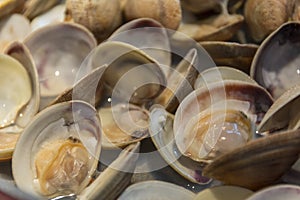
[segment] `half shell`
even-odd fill
[[[284,24],[266,38],[257,51],[252,63],[251,68],[251,77],[268,90],[272,96],[276,99],[281,95],[289,88],[300,82],[299,76],[300,72],[298,63],[300,59],[300,52],[298,47],[300,43],[299,39],[300,31],[300,22],[289,22]]]
[[[81,64],[84,59],[96,45],[96,40],[90,32],[82,26],[70,23],[60,23],[46,26],[31,33],[24,41],[24,42],[29,49],[35,62],[38,72],[41,89],[42,104],[41,109],[59,94],[73,85]]]
[[[66,195],[72,193],[78,194],[85,188],[90,181],[97,165],[100,154],[101,146],[101,129],[100,120],[95,109],[90,105],[81,101],[72,101],[54,105],[41,111],[25,129],[18,141],[13,155],[12,164],[13,176],[18,187],[24,191],[39,197],[43,196],[54,197],[60,195]]]

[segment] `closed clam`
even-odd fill
[[[104,0],[66,0],[66,16],[67,20],[71,20],[88,28],[94,35],[99,42],[101,42],[109,37],[109,36],[117,27],[121,25],[122,19],[122,15],[121,8],[119,0],[108,0],[110,1]]]
[[[3,86],[1,90],[1,119],[0,138],[1,136],[0,160],[6,160],[11,158],[17,140],[19,135],[37,112],[38,110],[40,100],[39,93],[40,95],[37,73],[36,69],[28,50],[23,44],[15,42],[11,44],[6,51],[7,55],[1,53],[1,85]]]
[[[144,17],[150,18],[154,19],[158,21],[165,27],[169,29],[177,30],[181,21],[181,5],[179,0],[170,0],[166,1],[160,0],[150,0],[152,1],[144,0],[137,1],[133,0],[127,0],[124,7],[124,14],[127,21],[131,20]]]

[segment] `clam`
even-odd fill
[[[250,196],[247,200],[260,200],[267,199],[280,200],[284,199],[295,200],[299,199],[299,197],[300,187],[296,185],[286,184],[278,184],[280,185],[276,185],[266,188],[263,189]]]
[[[135,103],[140,105],[150,101],[160,94],[166,84],[166,78],[158,63],[142,51],[131,45],[121,42],[113,41],[109,41],[101,44],[89,55],[82,65],[81,68],[80,74],[84,74],[91,69],[104,65],[108,66],[103,75],[102,79],[107,87],[109,95],[112,101],[118,101],[118,99],[127,102]]]
[[[148,111],[132,104],[118,103],[120,104],[113,105],[109,107],[101,107],[98,109],[98,113],[101,119],[103,132],[103,137],[102,144],[103,148],[111,148],[124,147],[129,144],[134,143],[143,139],[148,136],[148,127],[149,115]]]
[[[23,44],[15,42],[10,45],[6,51],[7,55],[1,53],[1,85],[3,86],[1,90],[1,110],[0,135],[1,139],[0,156],[0,160],[6,160],[11,158],[17,140],[19,135],[37,112],[39,105],[39,86],[36,69],[28,50]]]
[[[67,20],[72,19],[75,23],[79,23],[89,29],[94,35],[99,42],[101,42],[108,38],[111,33],[119,26],[121,25],[122,19],[122,15],[121,8],[119,0],[109,0],[111,1],[103,0],[66,0],[66,16]]]
[[[175,114],[173,129],[176,143],[181,153],[199,162],[210,162],[215,157],[245,144],[254,137],[256,126],[261,120],[261,118],[266,112],[273,102],[271,96],[261,87],[256,84],[241,81],[231,80],[224,81],[206,85],[206,87],[202,87],[189,94],[182,102],[179,106]]]
[[[252,63],[251,68],[251,77],[268,90],[275,99],[276,99],[281,95],[289,88],[299,83],[299,77],[300,71],[298,63],[300,56],[298,47],[299,43],[298,38],[300,34],[300,22],[290,22],[284,24],[274,32],[266,38],[257,51]]]
[[[278,98],[270,108],[262,120],[258,127],[258,131],[261,132],[267,132],[271,133],[280,130],[286,129],[291,130],[295,130],[299,128],[300,126],[299,121],[300,123],[300,117],[298,113],[298,105],[300,98],[300,86],[299,84],[289,89]]]
[[[258,46],[254,44],[242,44],[234,42],[211,41],[202,41],[204,42],[200,42],[200,44],[209,54],[212,58],[218,67],[219,66],[229,66],[243,71],[248,74],[250,73],[250,67],[254,56],[258,48]]]
[[[18,14],[13,14],[9,16],[0,20],[0,52],[3,52],[4,50],[11,42],[16,41],[23,41],[24,38],[31,32],[31,28],[30,23],[28,19],[22,15]]]
[[[23,13],[23,15],[30,19],[32,19],[37,16],[46,11],[50,9],[56,5],[61,1],[59,0],[48,0],[47,2],[40,0],[27,0],[25,3]]]
[[[127,21],[133,20],[134,19],[146,17],[146,18],[150,18],[154,19],[158,21],[165,27],[169,29],[177,30],[181,21],[181,6],[180,1],[176,0],[170,0],[166,1],[160,0],[151,1],[145,0],[141,0],[137,1],[133,0],[127,0],[124,7],[124,14]]]
[[[168,76],[170,72],[169,73],[169,68],[171,65],[171,55],[170,44],[167,30],[157,21],[153,19],[147,18],[138,18],[127,23],[118,28],[108,39],[110,41],[118,41],[127,43],[136,47],[144,52],[157,61],[160,65],[167,66],[165,71],[165,75]],[[162,68],[163,70],[166,68]]]
[[[77,73],[80,67],[81,63],[84,59],[96,45],[96,40],[90,32],[82,26],[70,23],[60,23],[46,26],[33,32],[25,38],[24,42],[30,51],[35,62],[38,72],[41,89],[41,96],[42,100],[41,109],[62,92],[73,85],[77,76]]]
[[[168,112],[174,113],[177,108],[179,104],[184,98],[187,95],[193,90],[193,85],[198,74],[196,67],[198,56],[196,49],[191,49],[187,54],[175,68],[166,67],[170,70],[170,74],[167,78],[167,86],[161,94],[154,100],[154,104],[159,104],[165,107]]]
[[[96,178],[94,182],[89,185],[77,198],[83,200],[87,199],[92,200],[99,200],[116,199],[125,189],[129,185],[137,163],[139,157],[140,143],[132,144],[126,147],[112,163]]]
[[[97,166],[101,148],[101,127],[99,117],[95,109],[89,104],[79,101],[70,101],[51,106],[41,111],[25,129],[18,141],[13,155],[12,164],[13,176],[17,186],[22,190],[38,197],[55,197],[61,195],[66,195],[71,193],[78,194],[88,185]]]
[[[300,137],[299,130],[294,131],[288,131],[274,134],[270,136],[261,138],[254,140],[243,146],[232,151],[215,158],[213,162],[207,165],[203,170],[204,175],[217,179],[227,184],[235,185],[245,187],[254,190],[260,189],[272,184],[280,179],[283,174],[289,170],[299,157],[300,149]]]
[[[260,42],[266,37],[286,22],[291,21],[299,21],[299,2],[294,0],[293,1],[287,0],[249,0],[245,2],[244,12],[245,18],[249,29],[252,36],[255,41]]]
[[[2,0],[0,3],[0,19],[5,16],[10,14],[14,12],[20,11],[24,5],[25,1],[26,0]]]
[[[196,162],[189,158],[182,155],[177,146],[175,142],[173,128],[174,115],[167,112],[164,108],[160,107],[156,107],[151,109],[150,116],[150,121],[149,130],[152,140],[158,151],[163,158],[169,165],[171,167],[179,174],[187,180],[197,184],[206,185],[210,183],[211,179],[203,176],[201,171],[203,167],[203,164]]]
[[[203,199],[208,200],[224,200],[228,199],[235,200],[245,200],[247,197],[251,196],[254,192],[248,189],[236,186],[224,185],[222,186],[220,186],[208,188],[202,191],[197,194],[195,199],[193,200],[199,200]]]
[[[118,199],[121,200],[128,200],[149,199],[155,199],[159,200],[168,199],[180,200],[184,199],[189,200],[187,199],[192,199],[196,196],[195,195],[194,193],[184,188],[171,183],[161,181],[157,181],[151,180],[153,181],[146,181],[137,183],[130,186],[124,191]]]

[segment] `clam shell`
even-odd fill
[[[284,129],[291,129],[295,130],[299,128],[299,123],[300,117],[298,113],[298,106],[300,98],[300,86],[299,84],[289,89],[282,95],[278,98],[266,113],[258,127],[258,131],[263,132],[273,132],[277,130]]]
[[[149,199],[155,199],[159,200],[168,199],[180,200],[184,199],[189,200],[187,199],[192,199],[196,196],[195,195],[194,193],[184,188],[174,184],[166,182],[160,181],[146,181],[138,183],[132,185],[125,190],[118,199],[121,200],[128,200]]]
[[[268,90],[272,96],[276,99],[280,96],[289,88],[299,83],[299,77],[300,71],[298,63],[300,58],[299,50],[298,46],[299,44],[300,26],[300,22],[289,22],[284,24],[266,38],[261,45],[257,51],[253,60],[251,67],[251,77]]]
[[[140,50],[126,43],[114,41],[107,41],[109,42],[102,43],[92,52],[84,62],[81,67],[83,70],[78,73],[85,74],[84,70],[89,70],[106,64],[108,66],[103,75],[103,80],[109,90],[113,100],[118,99],[122,99],[122,101],[128,101],[132,103],[141,104],[153,99],[161,93],[166,83],[166,78],[158,63]]]
[[[105,149],[111,149],[123,147],[127,146],[128,144],[135,143],[144,139],[148,136],[148,127],[149,115],[148,111],[132,104],[127,104],[121,103],[119,104],[113,105],[109,107],[101,107],[98,109],[98,113],[101,119],[102,125],[103,134],[102,147]]]
[[[90,185],[79,195],[79,199],[103,200],[112,199],[116,199],[124,190],[130,183],[131,178],[135,169],[136,165],[139,155],[140,143],[136,143],[130,145],[123,150],[115,161],[114,161],[98,176],[94,182]]]
[[[104,84],[105,83],[101,82],[101,78],[107,66],[105,65],[94,69],[88,74],[76,82],[76,84],[71,88],[66,90],[50,103],[50,105],[73,100],[81,100],[86,102],[94,106],[95,108],[99,104],[102,99],[103,95]]]
[[[134,46],[147,54],[154,59],[160,64],[167,67],[166,68],[162,68],[166,76],[168,76],[170,72],[168,67],[172,66],[171,65],[171,54],[170,45],[168,37],[167,30],[157,21],[153,19],[147,18],[140,18],[131,21],[123,25],[116,30],[108,39],[108,41],[118,41],[127,43]]]
[[[249,190],[245,188],[235,186],[223,185],[225,186],[221,186],[213,187],[209,188],[202,191],[197,194],[195,199],[193,200],[203,200],[201,199],[210,200],[228,200],[226,199],[235,200],[245,200],[245,199],[253,194],[253,191]]]
[[[54,105],[45,109],[36,115],[29,125],[25,129],[18,141],[13,155],[12,166],[13,176],[17,186],[24,191],[41,198],[41,196],[37,180],[37,175],[35,161],[37,154],[48,144],[55,144],[56,141],[60,141],[67,140],[71,138],[75,138],[81,142],[89,153],[91,158],[88,170],[88,173],[83,181],[81,182],[80,187],[76,192],[80,192],[89,182],[96,168],[100,154],[101,146],[101,129],[100,120],[95,109],[91,105],[81,101],[71,101]]]
[[[13,69],[13,63],[19,64],[20,68],[24,70],[26,77],[20,77],[20,73],[12,73],[13,78],[14,80],[17,76],[19,81],[15,82],[17,84],[11,84],[11,79],[8,80],[9,84],[4,81],[8,79],[1,78],[2,82],[2,85],[6,85],[6,89],[9,89],[9,94],[3,90],[1,93],[6,98],[1,98],[1,105],[6,107],[11,106],[15,103],[20,104],[16,108],[10,110],[10,116],[12,117],[13,123],[8,126],[1,127],[0,132],[1,142],[2,140],[0,151],[0,160],[7,160],[11,158],[15,145],[20,133],[27,124],[31,121],[33,117],[38,111],[40,99],[39,92],[39,85],[38,81],[37,72],[29,52],[25,46],[21,43],[15,42],[10,45],[6,51],[9,56],[1,55],[2,59],[2,62],[7,59],[11,61],[6,63],[8,67],[10,64],[10,69]],[[24,93],[30,95],[26,99],[20,98],[21,101],[15,101],[13,97],[20,97]],[[11,77],[8,73],[5,77]],[[4,76],[4,71],[0,73]],[[18,86],[17,88],[13,88],[14,86]],[[8,102],[7,101],[9,96],[10,98]],[[13,95],[15,91],[17,94]],[[10,102],[7,106],[6,104],[6,103]],[[27,93],[26,90],[30,90]]]
[[[49,24],[62,22],[64,21],[65,13],[65,4],[60,4],[52,8],[48,11],[32,19],[31,23],[31,27],[33,31],[34,31],[39,28],[49,25]]]
[[[257,139],[250,142],[244,146],[236,149],[228,153],[216,158],[213,162],[205,166],[203,170],[204,175],[217,179],[227,184],[231,184],[251,189],[256,190],[269,185],[278,180],[286,171],[290,169],[294,162],[298,159],[300,151],[300,130],[289,131],[272,135],[267,137]]]
[[[25,16],[30,19],[32,19],[37,16],[46,11],[50,9],[56,5],[61,1],[59,0],[49,0],[45,2],[46,1],[40,0],[27,0],[24,7],[23,14]]]
[[[248,74],[250,73],[250,69],[252,61],[256,52],[258,48],[258,46],[253,44],[242,44],[233,42],[211,41],[204,41],[199,43],[209,54],[212,58],[218,67],[219,66],[229,66],[243,71]]]
[[[38,71],[41,90],[41,96],[42,98],[41,109],[58,95],[66,89],[71,87],[74,83],[75,79],[78,75],[77,73],[81,65],[81,63],[84,59],[96,45],[96,40],[90,32],[82,26],[71,23],[60,23],[46,26],[33,32],[25,38],[24,42],[32,54],[34,60]]]
[[[266,199],[279,200],[285,199],[292,200],[297,200],[299,199],[300,187],[295,185],[285,184],[279,184],[281,185],[277,185],[266,188],[259,191],[254,194],[248,198],[246,199],[249,200],[262,200]]]
[[[167,111],[174,114],[179,104],[193,89],[192,87],[198,74],[198,72],[195,66],[198,60],[197,53],[196,49],[191,49],[188,53],[176,67],[172,69],[170,75],[167,79],[167,86],[163,92],[154,101],[154,103],[159,104],[165,107]]]
[[[183,156],[176,145],[173,130],[173,125],[174,115],[167,112],[161,108],[153,108],[150,114],[150,122],[149,129],[151,136],[153,142],[160,154],[169,165],[178,173],[183,177],[189,181],[203,185],[210,183],[212,179],[202,176],[202,172],[203,165],[200,163],[194,161],[187,157]]]
[[[233,99],[248,102],[250,103],[250,111],[254,114],[258,114],[257,123],[261,122],[261,115],[263,115],[267,112],[268,108],[272,105],[273,101],[272,97],[267,93],[265,89],[255,84],[239,81],[229,80],[227,81],[220,82],[208,85],[208,87],[200,88],[189,94],[179,106],[175,114],[174,125],[174,129],[175,135],[182,133],[185,128],[188,121],[202,111],[208,108],[213,104],[224,100]]]

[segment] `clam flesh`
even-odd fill
[[[22,190],[39,197],[54,197],[73,193],[78,194],[88,185],[97,166],[101,148],[101,128],[99,116],[94,108],[90,105],[81,101],[71,101],[53,105],[41,111],[25,129],[22,135],[18,140],[12,161],[13,177],[18,187]]]

